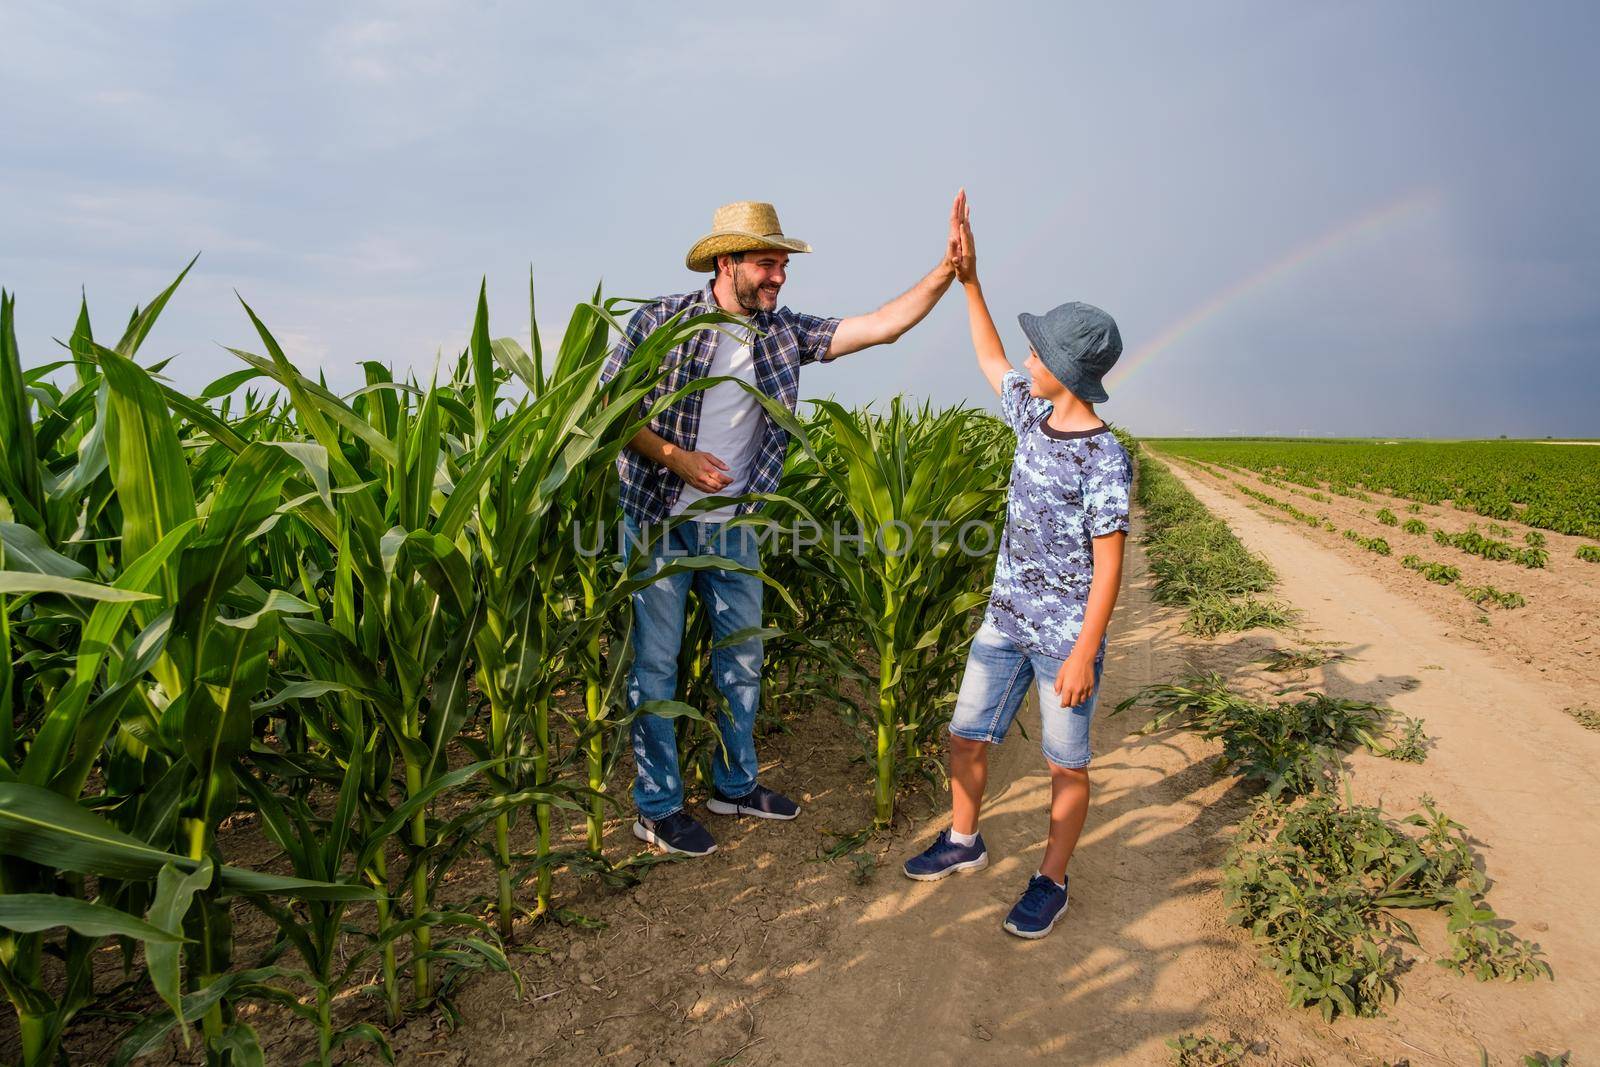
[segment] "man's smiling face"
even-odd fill
[[[778,295],[785,281],[789,254],[785,252],[765,250],[745,253],[742,261],[736,261],[732,255],[719,260],[731,274],[735,301],[748,314],[774,311],[778,304]]]

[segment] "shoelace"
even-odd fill
[[[1023,911],[1030,913],[1040,913],[1047,906],[1057,887],[1041,876],[1036,876],[1029,884],[1020,903]]]

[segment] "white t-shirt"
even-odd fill
[[[715,494],[708,494],[686,483],[671,510],[671,515],[679,515],[691,504],[710,495],[733,496],[743,493],[748,486],[753,465],[763,440],[765,429],[765,414],[758,400],[735,382],[720,382],[705,391],[695,450],[713,455],[727,465],[730,484]],[[733,376],[754,386],[756,382],[753,354],[746,331],[735,324],[725,324],[707,376],[714,377]],[[696,515],[694,522],[721,522],[733,518],[737,510],[735,503]]]

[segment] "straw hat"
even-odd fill
[[[720,206],[714,214],[711,231],[692,246],[685,259],[689,270],[700,273],[714,270],[716,256],[738,252],[760,250],[778,250],[796,253],[809,253],[813,249],[805,242],[788,237],[783,234],[774,206],[768,202],[740,201]]]

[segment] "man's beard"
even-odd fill
[[[734,277],[734,290],[735,300],[746,313],[752,315],[769,309],[763,304],[763,299],[767,294],[760,285],[751,284],[735,272]],[[776,306],[776,294],[771,294],[772,304]]]

